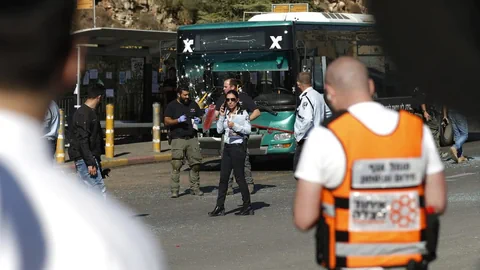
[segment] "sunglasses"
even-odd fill
[[[228,102],[232,101],[230,102],[235,102],[238,100],[235,98],[226,98],[226,101]]]

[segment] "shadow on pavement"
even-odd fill
[[[149,133],[148,135],[119,135],[115,136],[115,145],[121,145],[134,143],[147,142],[151,141],[152,137]]]
[[[293,159],[288,157],[256,157],[251,159],[252,169],[254,171],[291,171],[293,168]],[[220,167],[221,159],[216,159],[214,160],[210,160],[203,163],[201,167],[201,171],[220,171]],[[186,168],[185,171],[189,171],[189,168]]]
[[[220,171],[220,159],[214,159],[216,160],[212,160],[204,162],[201,166],[201,171]]]
[[[132,152],[124,152],[114,155],[114,157],[119,157],[127,155],[131,153]]]
[[[143,213],[145,214],[139,214],[133,216],[135,217],[146,217],[150,215],[151,214],[149,214]]]
[[[254,193],[255,193],[261,190],[265,189],[272,188],[276,187],[276,185],[269,185],[259,184],[255,184]]]
[[[205,193],[212,193],[213,191],[218,189],[218,186],[202,186],[204,187],[200,187],[201,191],[203,191]]]
[[[259,184],[255,184],[253,193],[251,194],[254,194],[263,189],[273,188],[277,186],[275,185],[269,185]],[[234,187],[233,190],[234,194],[240,193],[240,190],[238,186],[236,187]]]
[[[277,186],[275,185],[269,185],[259,184],[255,184],[255,188],[253,193],[251,194],[254,194],[263,189],[273,188]],[[218,190],[218,186],[204,186],[200,188],[204,193],[213,193],[213,191]],[[233,190],[234,194],[240,193],[240,189],[238,187],[234,187]]]
[[[264,202],[252,202],[252,204],[251,204],[254,211],[256,211],[261,209],[265,207],[270,207],[270,204],[268,204]],[[240,206],[236,208],[227,212],[225,212],[225,215],[231,214],[236,212],[240,211],[241,207],[241,205],[238,205]]]

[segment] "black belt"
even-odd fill
[[[197,137],[196,135],[193,135],[189,136],[184,136],[171,138],[174,139],[186,139],[184,140],[192,139]]]
[[[243,147],[244,145],[243,141],[242,143],[235,143],[229,144],[225,143],[224,146],[224,147],[228,148],[229,147]]]

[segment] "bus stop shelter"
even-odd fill
[[[82,102],[82,97],[85,93],[81,91],[86,76],[87,64],[81,61],[82,57],[87,60],[86,56],[113,57],[130,57],[142,60],[143,64],[142,69],[143,89],[137,89],[138,95],[142,97],[141,104],[142,109],[140,121],[123,121],[119,119],[115,123],[116,127],[140,127],[142,124],[151,128],[152,114],[152,105],[153,101],[152,94],[158,92],[158,89],[152,89],[152,85],[155,86],[155,79],[159,85],[158,79],[152,78],[154,71],[152,64],[152,59],[159,60],[160,68],[162,65],[162,60],[166,55],[176,53],[171,49],[176,47],[176,41],[177,33],[169,31],[142,30],[111,28],[91,28],[77,31],[71,34],[80,41],[77,50],[78,54],[77,85],[74,94],[76,100],[71,100],[73,106],[60,106],[69,108],[65,108],[67,116],[74,114],[67,111],[72,108],[78,108]],[[112,72],[114,77],[119,75],[114,71],[102,76],[112,79]],[[116,96],[116,92],[110,91],[111,100],[115,100]],[[99,74],[95,73],[96,78],[100,78]],[[109,95],[107,90],[107,100]]]

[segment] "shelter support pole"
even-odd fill
[[[65,163],[65,113],[63,109],[59,109],[60,117],[60,125],[58,131],[58,135],[57,140],[55,158],[56,156],[56,162],[59,164]]]
[[[77,46],[77,83],[75,91],[77,101],[76,102],[75,108],[77,109],[80,108],[81,104],[80,106],[81,101],[80,96],[81,78],[81,47],[79,46]]]
[[[153,126],[152,130],[153,140],[153,152],[158,153],[162,152],[161,151],[161,147],[160,120],[160,104],[156,102],[156,103],[153,104]]]
[[[92,0],[93,2],[93,28],[96,28],[96,0]]]
[[[107,158],[114,158],[114,105],[112,104],[107,104],[106,107],[106,139],[105,150],[105,154]]]

